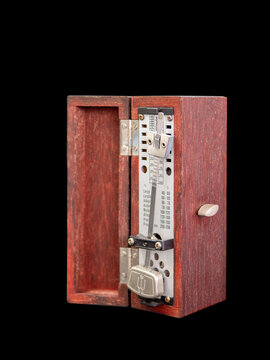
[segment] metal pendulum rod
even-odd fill
[[[150,250],[145,250],[145,258],[144,267],[148,267],[149,266],[150,254]]]
[[[156,157],[154,157],[153,176],[152,186],[151,191],[151,198],[149,219],[148,228],[148,238],[151,239],[153,235],[154,217],[155,209],[156,195],[157,181],[158,173],[158,169],[159,159]],[[144,267],[148,267],[150,258],[150,250],[146,250],[145,261]]]
[[[148,238],[151,238],[153,234],[154,218],[155,209],[156,195],[157,183],[158,171],[159,159],[156,157],[154,157],[153,172],[152,182],[150,206],[150,210],[148,228]]]
[[[148,228],[148,238],[152,238],[153,236],[154,218],[155,211],[156,195],[157,184],[158,178],[159,162],[159,158],[156,156],[154,156],[153,165],[153,172],[152,181],[150,209]],[[159,148],[160,144],[160,140],[163,124],[163,114],[159,113],[157,120],[157,133],[155,134],[154,141],[154,146],[158,148]],[[149,263],[150,257],[150,250],[146,250],[145,262],[144,266],[147,267]]]

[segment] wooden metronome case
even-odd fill
[[[226,159],[227,101],[226,97],[194,96],[68,96],[68,269],[67,292],[68,302],[72,303],[126,306],[159,313],[175,317],[182,317],[226,299]],[[174,302],[172,306],[164,305],[153,307],[142,305],[138,296],[132,292],[129,304],[128,287],[119,281],[119,247],[126,247],[129,234],[138,234],[138,177],[138,156],[120,156],[120,119],[138,119],[138,107],[169,107],[174,109],[174,283]],[[219,210],[214,217],[200,217],[197,213],[201,205],[208,204],[218,204]]]

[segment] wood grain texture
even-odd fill
[[[119,157],[119,119],[127,119],[129,115],[129,99],[124,97],[69,96],[68,101],[68,275],[67,294],[69,302],[94,304],[128,306],[128,291],[125,285],[119,284],[119,247],[125,246],[129,233],[129,157]]]
[[[222,97],[134,97],[132,101],[132,119],[138,119],[138,107],[173,107],[175,116],[175,136],[174,140],[175,158],[174,190],[175,196],[174,202],[175,224],[175,291],[174,306],[160,306],[153,308],[142,305],[135,294],[131,294],[131,305],[136,308],[176,317],[182,317],[216,303],[225,300],[226,296],[226,106],[226,98]],[[138,158],[133,157],[131,172],[131,196],[132,200],[131,223],[131,234],[138,234]],[[196,214],[201,205],[207,203],[219,204],[219,212],[212,218],[201,218]]]
[[[226,296],[226,145],[227,123],[227,102],[225,97],[182,97],[181,102],[181,147],[180,166],[181,170],[180,179],[180,185],[175,185],[182,190],[176,195],[180,197],[175,203],[181,205],[175,210],[177,215],[176,222],[181,224],[179,230],[182,234],[181,251],[182,286],[181,291],[181,317],[225,300]],[[200,206],[207,203],[218,204],[220,209],[215,216],[208,218],[199,217],[196,213]]]

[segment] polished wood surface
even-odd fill
[[[129,157],[119,157],[119,119],[128,118],[129,100],[125,97],[105,97],[71,96],[68,100],[68,298],[68,302],[128,306],[128,291],[125,285],[119,285],[119,247],[126,246],[126,240],[129,234]]]

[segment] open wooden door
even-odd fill
[[[129,167],[130,157],[120,155],[119,143],[120,145],[119,132],[120,119],[129,119],[129,97],[91,96],[68,96],[68,147],[67,151],[68,159],[68,257],[67,294],[68,302],[77,303],[124,306],[128,306],[128,288],[119,282],[119,248],[126,246],[129,233],[130,201]]]

